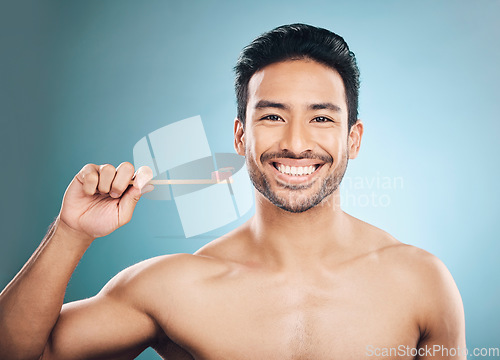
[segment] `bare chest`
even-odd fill
[[[238,278],[233,281],[216,282],[193,289],[188,289],[171,304],[176,310],[162,325],[167,335],[195,359],[260,359],[357,359],[371,359],[376,349],[398,349],[415,347],[419,336],[412,312],[407,303],[393,291],[378,288],[367,282],[323,282],[315,283],[268,281],[261,279]],[[397,359],[412,359],[399,353]]]

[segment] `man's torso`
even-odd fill
[[[422,256],[422,251],[387,238],[376,245],[373,249],[357,255],[351,254],[340,260],[319,259],[316,267],[293,272],[280,271],[276,268],[263,266],[262,261],[254,261],[252,256],[244,256],[244,247],[230,245],[229,241],[238,242],[234,239],[228,239],[200,251],[196,255],[180,254],[160,259],[150,272],[151,294],[149,304],[150,312],[165,334],[155,348],[159,354],[167,359],[343,359],[384,358],[413,359],[410,349],[416,348],[422,335],[420,298],[423,290],[412,259]]]

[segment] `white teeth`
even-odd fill
[[[312,166],[300,167],[290,166],[286,166],[282,164],[278,164],[277,168],[280,172],[288,175],[299,176],[304,175],[308,175],[312,173],[316,170],[316,166],[310,165]]]

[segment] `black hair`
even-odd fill
[[[328,30],[304,24],[291,24],[278,27],[261,35],[243,49],[234,68],[235,74],[235,89],[237,100],[237,117],[245,125],[246,111],[248,99],[248,86],[250,78],[258,71],[270,64],[288,60],[310,59],[327,66],[337,71],[343,80],[346,96],[346,101],[348,109],[348,129],[357,121],[358,111],[359,83],[359,71],[354,53],[350,51],[348,46],[342,37]]]

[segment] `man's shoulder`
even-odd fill
[[[452,276],[446,265],[436,256],[422,249],[415,246],[405,244],[393,253],[393,257],[395,264],[395,271],[399,270],[406,274],[409,281],[409,286],[413,287],[418,292],[418,296],[422,301],[423,306],[437,310],[441,309],[440,303],[444,306],[448,306],[452,303],[461,303],[461,299],[459,294],[458,289]]]
[[[236,230],[220,238],[210,242],[193,254],[183,253],[169,254],[151,258],[138,263],[123,270],[110,281],[106,287],[115,291],[123,291],[144,294],[144,291],[150,292],[152,288],[158,291],[180,288],[184,288],[192,283],[199,283],[204,280],[219,277],[231,271],[232,265],[231,256],[233,245],[238,244],[237,238],[241,238],[240,231]]]
[[[183,253],[164,255],[148,259],[138,263],[120,272],[109,284],[118,283],[122,286],[129,286],[134,287],[142,285],[149,286],[152,282],[157,286],[163,283],[179,281],[186,281],[192,278],[196,278],[200,275],[207,276],[214,276],[218,273],[224,270],[224,264],[216,259],[200,255]]]
[[[394,303],[404,304],[404,308],[408,309],[414,317],[422,336],[428,339],[439,338],[442,334],[444,321],[451,333],[445,336],[456,335],[463,326],[463,307],[461,297],[452,275],[443,262],[436,256],[425,250],[413,245],[402,243],[384,231],[368,224],[362,226],[365,235],[370,239],[366,242],[371,249],[367,249],[366,256],[370,277],[376,279],[377,287],[389,294]]]
[[[417,269],[424,271],[442,271],[443,265],[439,258],[427,251],[416,246],[407,244],[399,240],[384,230],[355,218],[357,225],[357,237],[365,239],[364,245],[368,251],[372,252],[376,256],[384,259],[385,262],[396,267],[403,266],[416,270]]]
[[[369,235],[373,248],[368,252],[368,256],[371,260],[370,263],[380,270],[387,280],[409,296],[416,298],[423,308],[440,309],[439,303],[447,306],[451,303],[461,303],[460,296],[458,290],[451,274],[446,266],[438,257],[423,249],[413,245],[403,243],[384,231],[366,223],[364,231]]]
[[[386,270],[387,273],[402,279],[409,284],[422,290],[427,289],[434,289],[438,286],[451,283],[454,285],[453,280],[447,268],[444,264],[438,257],[423,249],[416,246],[404,243],[400,241],[385,231],[367,223],[358,220],[360,223],[358,236],[363,237],[366,241],[366,252],[372,263],[380,269]]]
[[[142,261],[123,270],[107,283],[101,291],[102,294],[112,296],[134,305],[138,304],[145,309],[155,307],[158,300],[164,301],[182,289],[186,289],[192,286],[195,287],[202,282],[220,276],[229,271],[226,264],[213,258],[185,253],[179,253],[159,256]]]
[[[399,242],[382,250],[380,254],[381,259],[392,273],[399,277],[404,277],[408,284],[422,291],[429,291],[434,292],[435,288],[454,281],[453,280],[447,268],[441,260],[436,256],[425,250],[415,246]]]

